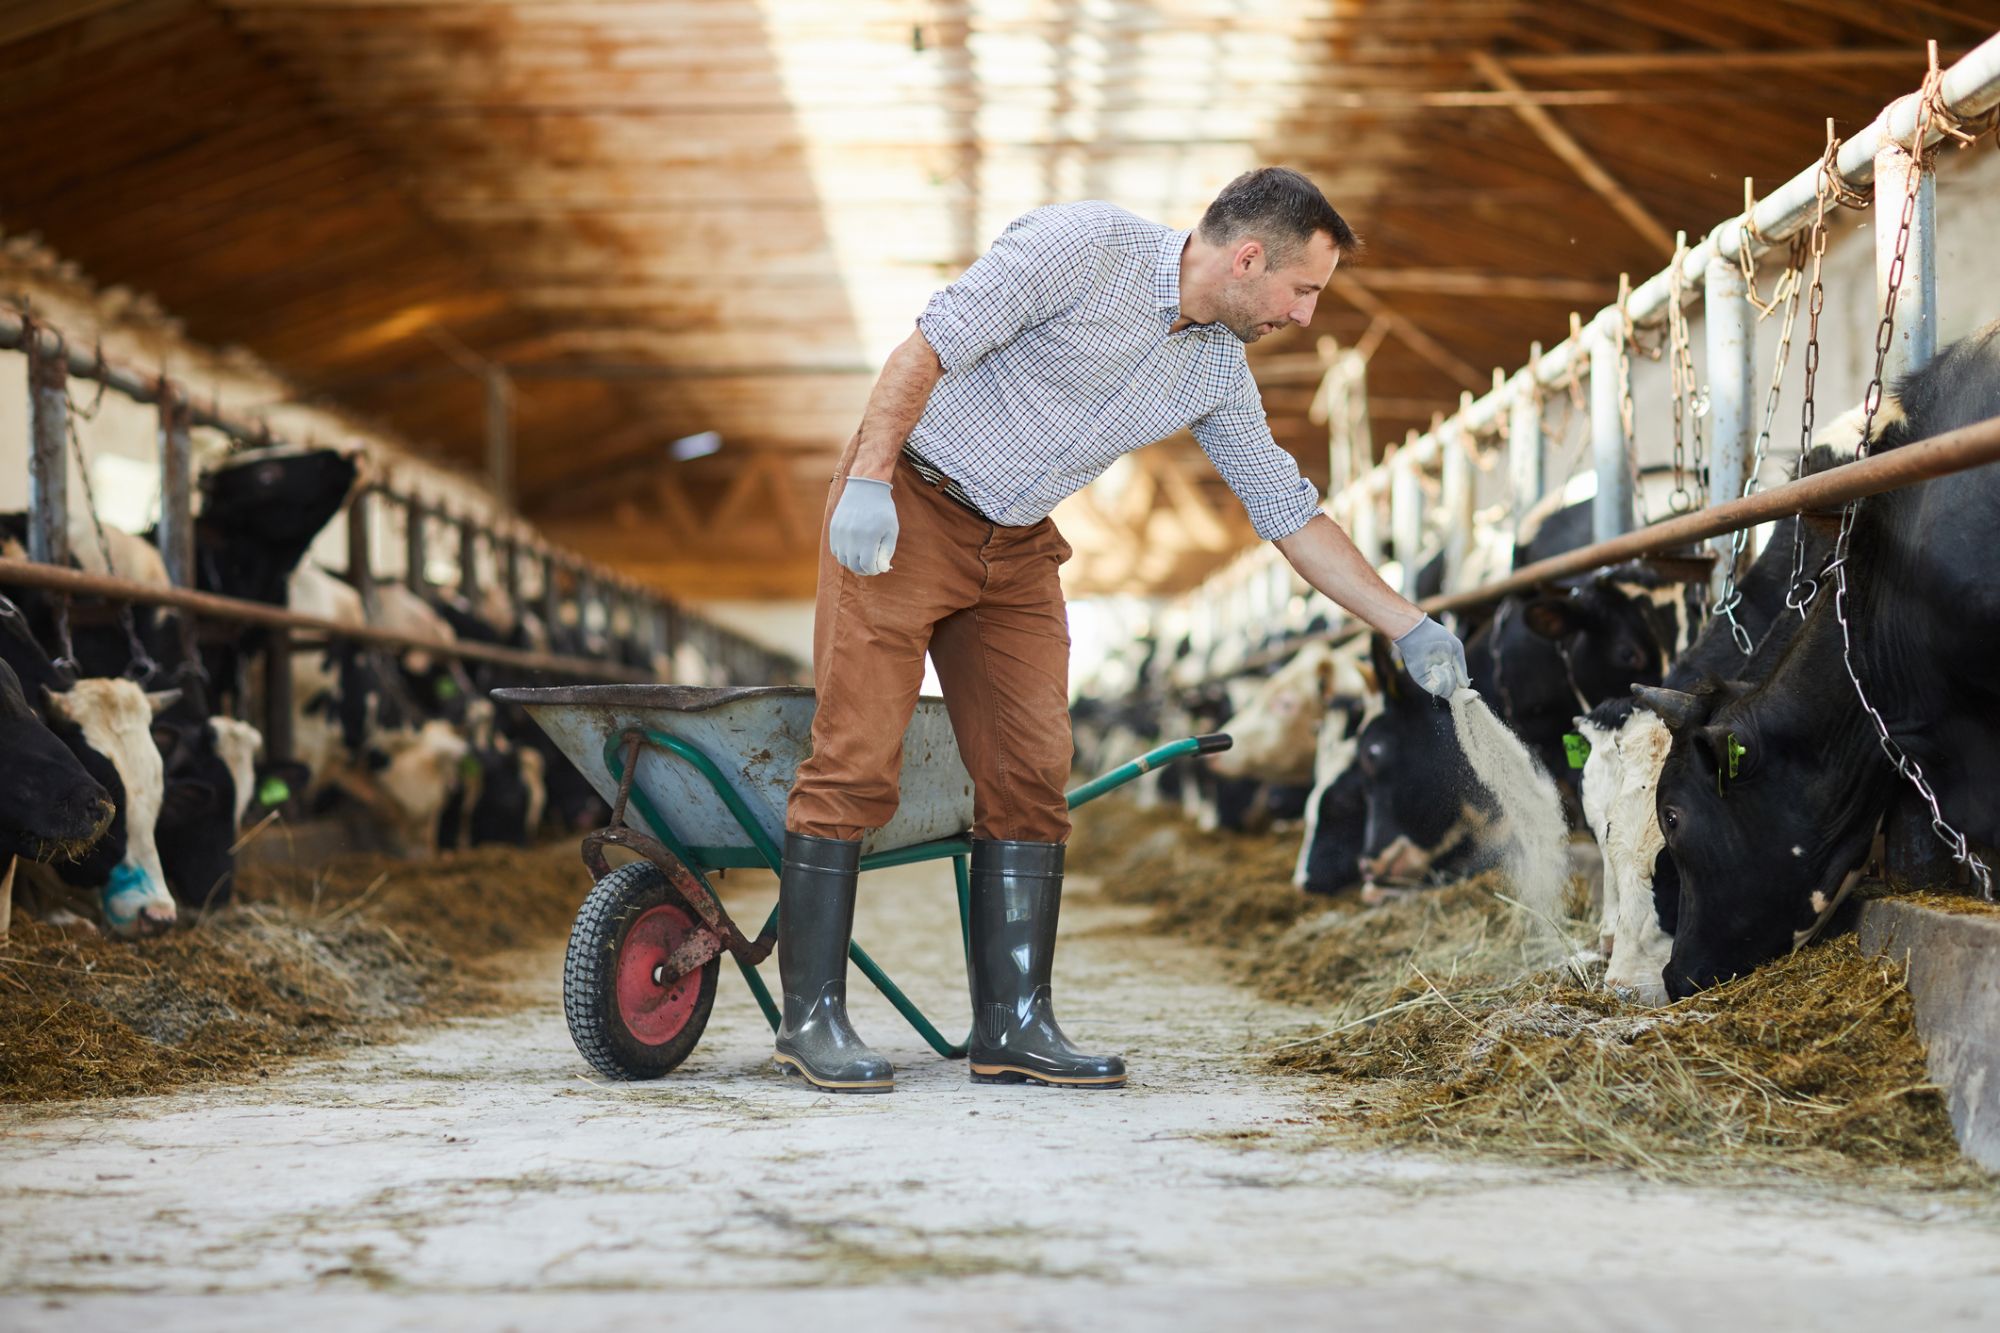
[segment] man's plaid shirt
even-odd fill
[[[1108,203],[1089,201],[1041,208],[1018,218],[958,280],[933,296],[917,324],[946,369],[908,441],[995,523],[1032,524],[1105,471],[1121,455],[1188,428],[1245,508],[1259,536],[1275,541],[1298,530],[1318,512],[1319,494],[1271,435],[1241,341],[1221,324],[1199,324],[1168,333],[1180,316],[1179,260],[1189,232],[1167,229]]]

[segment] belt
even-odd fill
[[[914,447],[906,443],[901,450],[902,455],[925,481],[929,483],[949,500],[986,522],[993,522],[965,493],[956,481],[952,479],[919,453]]]

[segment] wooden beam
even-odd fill
[[[1442,345],[1406,317],[1395,311],[1350,275],[1335,269],[1330,285],[1331,289],[1364,313],[1384,323],[1392,334],[1412,350],[1466,388],[1482,392],[1490,386],[1490,377],[1480,375],[1470,364]]]
[[[1910,46],[1869,48],[1840,48],[1836,47],[1722,51],[1604,51],[1508,56],[1505,67],[1516,74],[1539,75],[1662,73],[1697,74],[1730,72],[1844,69],[1879,69],[1921,72],[1923,54]],[[1941,61],[1955,61],[1968,47],[1941,53]]]
[[[1675,249],[1673,234],[1575,138],[1562,128],[1543,107],[1517,102],[1513,110],[1559,158],[1565,162],[1625,220],[1659,250],[1671,257]],[[1494,87],[1519,91],[1522,85],[1497,58],[1484,51],[1474,51],[1469,55],[1473,68]]]

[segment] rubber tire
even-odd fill
[[[698,1043],[709,1017],[718,984],[721,956],[713,957],[699,970],[699,988],[694,1009],[684,1026],[666,1042],[651,1046],[635,1036],[621,1018],[616,998],[618,954],[630,925],[651,908],[670,903],[694,915],[657,867],[643,860],[617,867],[596,883],[575,919],[564,966],[564,1011],[574,1044],[593,1069],[612,1080],[641,1080],[662,1077],[683,1062]]]

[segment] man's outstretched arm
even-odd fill
[[[1468,683],[1463,649],[1458,640],[1418,607],[1389,587],[1336,523],[1322,512],[1275,545],[1307,583],[1393,641],[1411,677],[1433,694],[1445,695]]]

